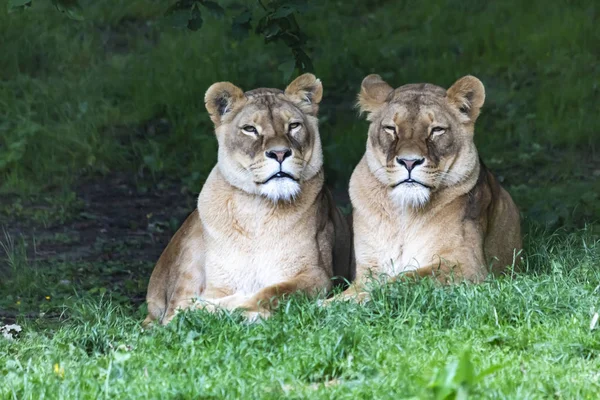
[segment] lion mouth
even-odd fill
[[[424,187],[428,189],[432,189],[432,187],[425,184],[419,181],[415,180],[411,178],[408,178],[404,180],[397,183],[392,186],[392,188],[394,188],[402,184],[417,184]]]
[[[297,182],[299,180],[298,179],[291,175],[283,171],[279,171],[271,176],[266,180],[261,184],[265,184],[270,181],[274,179],[290,179]]]

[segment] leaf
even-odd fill
[[[202,16],[201,18],[201,13],[198,8],[194,8],[192,11],[192,16],[189,20],[187,24],[187,28],[193,31],[197,31],[198,30],[202,27],[203,21]]]
[[[216,17],[219,18],[223,17],[225,13],[223,8],[217,3],[213,1],[203,1],[201,4],[208,9],[211,14]]]
[[[309,4],[308,0],[284,0],[283,3],[282,7],[288,7],[293,8],[295,12],[306,13],[313,9],[314,4]]]
[[[314,67],[310,58],[304,51],[300,49],[296,49],[294,52],[294,56],[296,61],[296,67],[302,72],[310,72],[314,71]]]
[[[266,39],[270,39],[277,35],[281,31],[281,27],[280,26],[276,20],[272,20],[267,23],[267,25],[261,31],[261,32],[265,37]]]
[[[287,61],[282,63],[278,66],[278,70],[282,72],[283,74],[284,81],[289,81],[291,78],[295,70],[296,64],[295,60],[289,60]]]
[[[8,3],[9,10],[11,8],[23,6],[28,5],[30,5],[31,1],[32,0],[9,0]]]
[[[474,382],[474,383],[478,383],[480,382],[486,377],[490,375],[503,368],[503,365],[493,365],[482,371],[475,377]]]
[[[247,8],[234,18],[232,24],[232,36],[237,40],[241,40],[247,37],[250,30],[251,30],[251,26],[250,22],[252,18],[252,15],[249,9]]]
[[[163,15],[168,16],[175,12],[179,10],[189,10],[193,7],[195,6],[195,0],[179,0],[167,8],[167,9]]]
[[[167,16],[169,23],[172,27],[179,28],[184,28],[188,27],[188,24],[191,18],[191,14],[189,8],[188,10],[182,9],[178,9],[170,12]]]
[[[74,20],[81,21],[85,20],[83,14],[82,9],[77,0],[53,0],[53,3],[57,9],[59,11],[63,13],[68,17]]]
[[[251,21],[252,17],[251,11],[247,8],[246,7],[244,11],[243,11],[233,19],[233,23],[239,24],[243,24],[248,23]]]
[[[7,9],[9,13],[18,10],[23,9],[26,7],[31,7],[31,0],[9,0],[8,3]]]
[[[469,385],[473,382],[474,376],[474,368],[470,358],[470,351],[466,350],[460,356],[457,368],[456,379],[457,383],[463,383]]]
[[[271,15],[271,18],[284,18],[293,13],[295,10],[294,8],[288,5],[284,5],[280,7]]]

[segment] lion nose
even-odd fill
[[[284,160],[292,155],[292,151],[289,149],[282,149],[280,150],[270,150],[266,152],[266,157],[271,158],[277,160],[281,164]]]
[[[396,159],[399,164],[404,166],[409,172],[413,170],[415,167],[424,163],[424,158],[416,159],[404,159],[397,157]]]

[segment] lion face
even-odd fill
[[[422,207],[428,202],[433,194],[443,189],[457,185],[471,176],[477,166],[478,155],[473,140],[474,123],[484,102],[484,87],[478,79],[470,76],[460,79],[447,91],[440,87],[428,84],[412,84],[393,89],[377,75],[370,75],[364,79],[358,101],[361,110],[369,113],[370,125],[366,156],[370,171],[377,179],[388,187],[389,193],[394,202],[402,207]]]
[[[218,167],[225,178],[233,185],[249,193],[265,196],[274,202],[283,201],[291,201],[301,192],[303,183],[312,178],[322,169],[322,152],[318,128],[317,111],[322,95],[322,86],[320,81],[311,74],[304,74],[291,83],[284,91],[273,89],[258,89],[246,92],[227,82],[216,83],[210,87],[205,96],[206,106],[215,125],[219,144]]]

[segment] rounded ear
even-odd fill
[[[457,108],[464,115],[468,118],[470,122],[475,122],[485,101],[485,88],[481,81],[476,77],[468,75],[455,82],[447,91],[446,95],[448,102]]]
[[[229,82],[218,82],[210,86],[205,95],[205,106],[214,124],[218,126],[222,122],[222,117],[233,109],[239,102],[245,98],[243,90]]]
[[[285,95],[304,112],[310,115],[316,116],[318,112],[318,105],[322,99],[323,90],[321,81],[312,74],[306,73],[297,78],[289,84],[285,90]]]
[[[381,76],[376,74],[371,74],[364,78],[361,85],[361,90],[358,96],[357,103],[361,113],[365,112],[372,113],[385,103],[389,95],[394,89],[389,84],[382,80]]]

